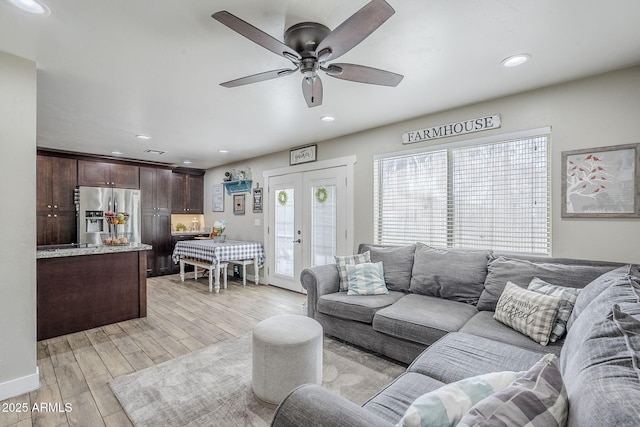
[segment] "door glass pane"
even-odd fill
[[[336,189],[336,185],[325,185],[321,186],[312,186],[311,235],[312,233],[311,260],[312,266],[324,265],[334,263],[334,256],[336,253]]]
[[[276,256],[275,269],[276,274],[293,277],[294,273],[294,245],[293,241],[296,240],[294,226],[294,188],[285,188],[276,191],[274,203],[275,209],[275,244]]]

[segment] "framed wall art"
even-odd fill
[[[233,197],[234,206],[233,209],[233,213],[236,215],[244,215],[245,213],[245,194],[234,194]]]
[[[212,212],[224,212],[224,188],[223,184],[214,184],[212,190]]]
[[[262,188],[254,188],[253,191],[253,212],[256,213],[262,213]]]
[[[640,217],[640,198],[638,194],[640,179],[640,144],[621,145],[563,152],[562,157],[562,217],[571,218],[621,218]]]

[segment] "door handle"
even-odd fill
[[[301,239],[296,239],[298,240],[294,240],[293,243],[301,243]]]

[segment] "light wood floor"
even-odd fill
[[[148,317],[123,322],[38,342],[38,365],[40,373],[40,388],[30,393],[0,402],[0,426],[132,426],[108,384],[111,379],[147,368],[227,339],[247,333],[261,320],[277,314],[302,314],[302,306],[306,298],[304,295],[269,286],[249,284],[244,288],[241,282],[230,281],[227,289],[217,294],[208,292],[208,279],[193,280],[193,275],[188,273],[185,283],[180,282],[179,275],[148,278]],[[33,411],[33,406],[52,403],[47,410]],[[15,412],[22,408],[27,408],[27,412]],[[65,412],[65,403],[72,411]]]

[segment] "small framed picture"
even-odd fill
[[[257,188],[253,189],[253,212],[256,213],[262,213],[262,188]]]
[[[315,162],[317,159],[317,144],[307,146],[290,150],[290,165],[295,165],[310,162]]]
[[[244,215],[245,213],[245,194],[235,194],[233,197],[234,206],[233,207],[233,213],[236,215]]]

